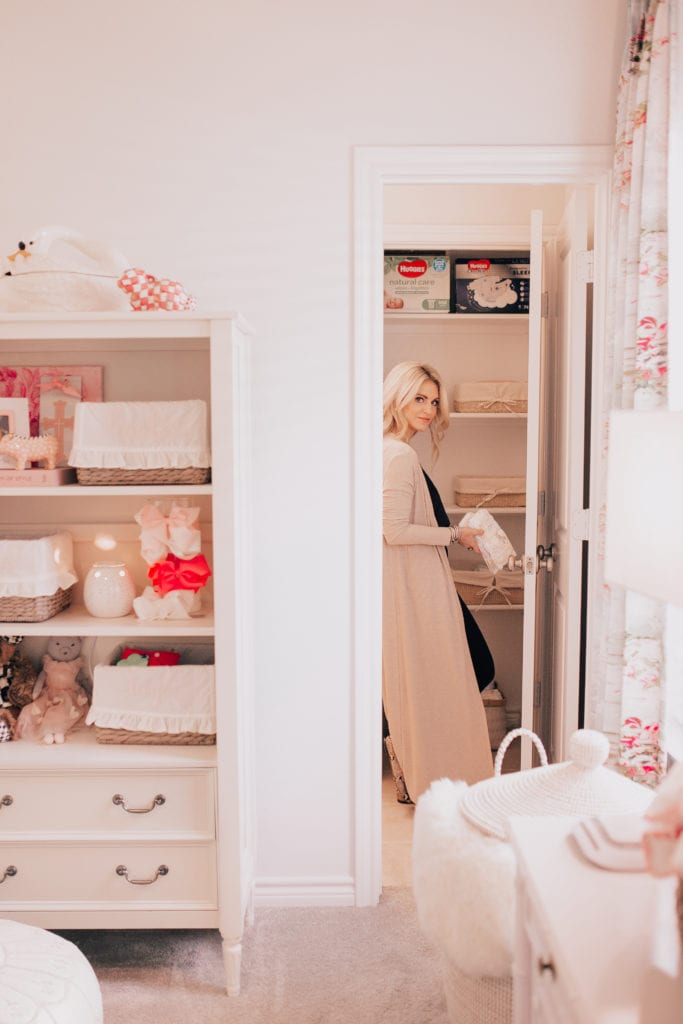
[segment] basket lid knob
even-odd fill
[[[586,768],[594,768],[605,763],[609,754],[609,742],[606,736],[598,731],[586,729],[579,729],[572,734],[569,744],[569,755],[572,762],[579,767]]]

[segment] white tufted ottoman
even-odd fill
[[[83,954],[69,941],[40,928],[8,920],[0,920],[0,1024],[102,1024],[103,1014],[100,988],[93,969]]]

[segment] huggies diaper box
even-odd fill
[[[445,253],[409,252],[397,252],[389,251],[384,253],[384,311],[390,313],[450,313],[450,259]]]
[[[528,257],[486,257],[453,259],[452,268],[453,283],[451,311],[455,313],[478,314],[529,314],[529,286],[530,266]]]

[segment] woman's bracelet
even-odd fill
[[[458,542],[460,538],[460,527],[456,525],[450,525],[450,545]]]

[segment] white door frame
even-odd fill
[[[375,905],[381,893],[381,627],[382,539],[381,402],[383,355],[383,188],[389,184],[558,184],[595,186],[596,252],[605,255],[608,206],[608,187],[612,156],[612,146],[520,146],[362,147],[354,149],[354,319],[352,401],[353,444],[352,509],[353,518],[352,587],[353,663],[354,865],[356,906]],[[594,327],[604,322],[604,298],[596,293]],[[594,352],[599,345],[602,335],[594,337]]]

